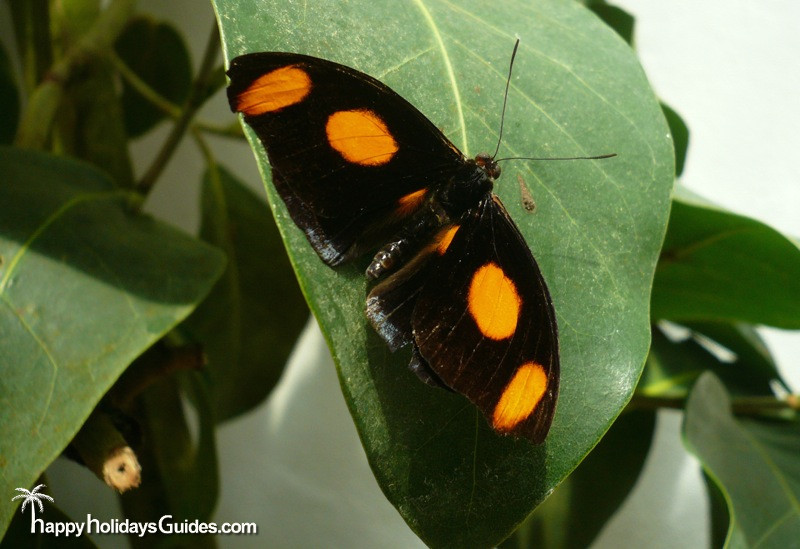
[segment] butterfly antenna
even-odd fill
[[[504,120],[509,89],[512,72],[514,61],[520,41],[517,37],[512,53],[504,96],[499,134],[497,146],[495,152],[492,156],[493,160],[498,154],[502,138],[504,124]]]
[[[552,160],[562,161],[567,160],[598,160],[616,157],[618,153],[610,153],[594,156],[559,157],[508,157],[495,160],[497,162],[513,160],[549,161]]]

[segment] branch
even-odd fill
[[[138,487],[141,481],[141,468],[136,455],[116,428],[108,415],[96,408],[75,437],[71,444],[86,466],[109,486],[121,493],[133,488]]]
[[[209,36],[202,62],[184,106],[181,115],[177,120],[156,158],[136,186],[144,194],[148,193],[167,164],[185,132],[189,126],[192,118],[206,97],[204,92],[207,88],[209,78],[213,71],[215,61],[220,44],[217,28],[215,24]]]
[[[800,412],[800,395],[789,395],[783,399],[770,396],[731,397],[732,411],[735,415],[758,416],[780,412]],[[638,410],[656,410],[664,408],[684,410],[687,397],[666,397],[648,396],[636,392],[626,408]]]

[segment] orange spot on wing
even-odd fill
[[[398,213],[405,215],[414,211],[424,200],[427,193],[427,189],[423,189],[410,193],[402,197],[398,200]]]
[[[455,224],[454,226],[450,227],[444,231],[439,238],[439,240],[436,249],[439,254],[442,255],[446,252],[460,226]]]
[[[312,86],[311,79],[305,71],[295,66],[287,66],[272,71],[259,77],[246,89],[237,96],[236,110],[250,116],[254,116],[276,111],[303,101],[310,91]]]
[[[496,340],[501,340],[512,336],[516,328],[521,304],[521,299],[514,284],[497,264],[493,262],[489,262],[477,269],[473,275],[468,294],[468,304],[469,310],[481,333],[486,337]]]
[[[492,418],[492,424],[495,429],[502,432],[512,430],[520,423],[529,417],[547,390],[548,383],[547,376],[542,366],[535,362],[528,362],[519,367],[511,380],[506,386],[494,410]]]
[[[340,111],[333,113],[328,119],[326,126],[326,134],[331,147],[341,154],[347,161],[364,166],[379,166],[388,163],[393,157],[399,148],[385,123],[376,113],[363,109],[358,110]]]

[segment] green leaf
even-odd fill
[[[624,501],[636,483],[650,449],[655,425],[655,411],[632,411],[621,415],[598,444],[586,458],[555,491],[520,527],[512,536],[501,544],[502,549],[525,548],[581,548],[588,547],[614,513]]]
[[[0,148],[0,168],[5,180],[0,189],[0,372],[0,460],[3,470],[0,493],[10,493],[16,487],[29,486],[67,444],[98,401],[131,361],[191,312],[221,274],[224,262],[220,252],[161,223],[130,211],[130,195],[115,188],[107,176],[85,164],[37,152]],[[15,506],[0,506],[0,531],[5,529]]]
[[[661,327],[654,326],[652,343],[646,367],[637,387],[637,392],[647,396],[667,398],[685,398],[697,378],[705,371],[713,371],[725,384],[728,390],[738,395],[774,395],[770,383],[781,378],[776,366],[760,338],[752,326],[739,324],[706,323],[691,325],[691,331],[687,339],[675,340],[667,336]]]
[[[166,23],[156,21],[152,17],[140,15],[131,19],[123,32],[117,40],[115,46],[116,53],[136,75],[160,95],[178,106],[187,98],[191,86],[192,70],[189,52],[181,36],[174,27]],[[144,134],[167,115],[143,97],[123,79],[122,104],[125,115],[125,125],[129,136],[136,137]]]
[[[800,421],[762,421],[738,419],[731,414],[731,402],[722,384],[712,373],[706,373],[699,378],[689,397],[684,424],[684,437],[687,448],[698,457],[706,471],[722,493],[727,504],[729,523],[726,544],[743,547],[792,547],[800,538],[800,459]]]
[[[661,106],[670,129],[674,145],[675,163],[675,176],[678,177],[682,174],[685,164],[689,141],[689,131],[688,127],[678,113],[674,111],[671,107],[662,102]]]
[[[586,2],[587,7],[595,13],[599,17],[610,27],[616,31],[628,44],[633,44],[635,18],[624,10],[616,6],[608,4],[603,0],[595,0]]]
[[[668,231],[654,281],[652,301],[652,315],[654,319],[665,319],[681,322],[705,320],[765,324],[788,329],[800,329],[800,251],[796,243],[761,222],[716,208],[680,187],[673,202]]]
[[[249,410],[265,398],[277,382],[296,340],[308,317],[308,310],[299,288],[268,205],[226,170],[211,168],[203,177],[201,237],[224,250],[229,259],[226,272],[203,303],[187,320],[185,325],[196,339],[202,343],[208,357],[208,366],[212,378],[217,421],[224,420]]]
[[[19,121],[20,110],[19,93],[11,64],[6,51],[0,42],[0,105],[4,105],[0,112],[0,145],[5,144],[10,144],[14,137]]]
[[[560,400],[548,441],[542,446],[492,433],[483,417],[462,397],[425,386],[408,369],[408,350],[391,355],[364,317],[366,260],[332,271],[319,260],[269,184],[266,188],[300,283],[331,347],[345,396],[373,471],[384,493],[422,540],[432,546],[492,545],[504,539],[587,454],[630,398],[650,344],[648,307],[651,276],[664,232],[673,173],[673,150],[662,112],[630,47],[581,5],[562,1],[502,2],[487,10],[482,2],[403,3],[370,1],[297,3],[242,0],[215,1],[228,57],[256,50],[296,51],[341,62],[377,77],[415,105],[468,154],[495,148],[510,53],[517,34],[522,39],[514,70],[501,155],[566,156],[617,152],[617,159],[591,162],[508,163],[496,189],[532,248],[551,290],[561,329],[562,376]],[[523,175],[538,202],[537,215],[528,215],[520,204],[514,171]],[[264,150],[248,129],[263,173],[270,173]]]

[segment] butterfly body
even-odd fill
[[[399,234],[392,238],[387,245],[380,249],[367,269],[366,274],[369,279],[375,280],[391,272],[404,263],[426,243],[430,241],[435,232],[445,226],[451,226],[460,220],[463,215],[478,204],[480,200],[490,194],[493,187],[494,180],[499,174],[499,169],[492,161],[490,164],[480,163],[474,160],[465,160],[463,172],[456,173],[447,181],[435,187],[431,195],[401,228]]]
[[[364,73],[329,61],[293,53],[265,52],[233,58],[228,73],[231,83],[227,92],[232,110],[242,113],[265,147],[272,170],[273,181],[292,218],[321,259],[331,268],[378,249],[367,269],[367,277],[377,282],[367,296],[366,317],[392,351],[411,345],[410,367],[424,382],[463,394],[482,411],[494,430],[542,442],[548,432],[555,408],[559,377],[558,331],[552,301],[543,277],[524,239],[492,189],[501,169],[489,154],[467,159],[422,113],[385,85]]]

